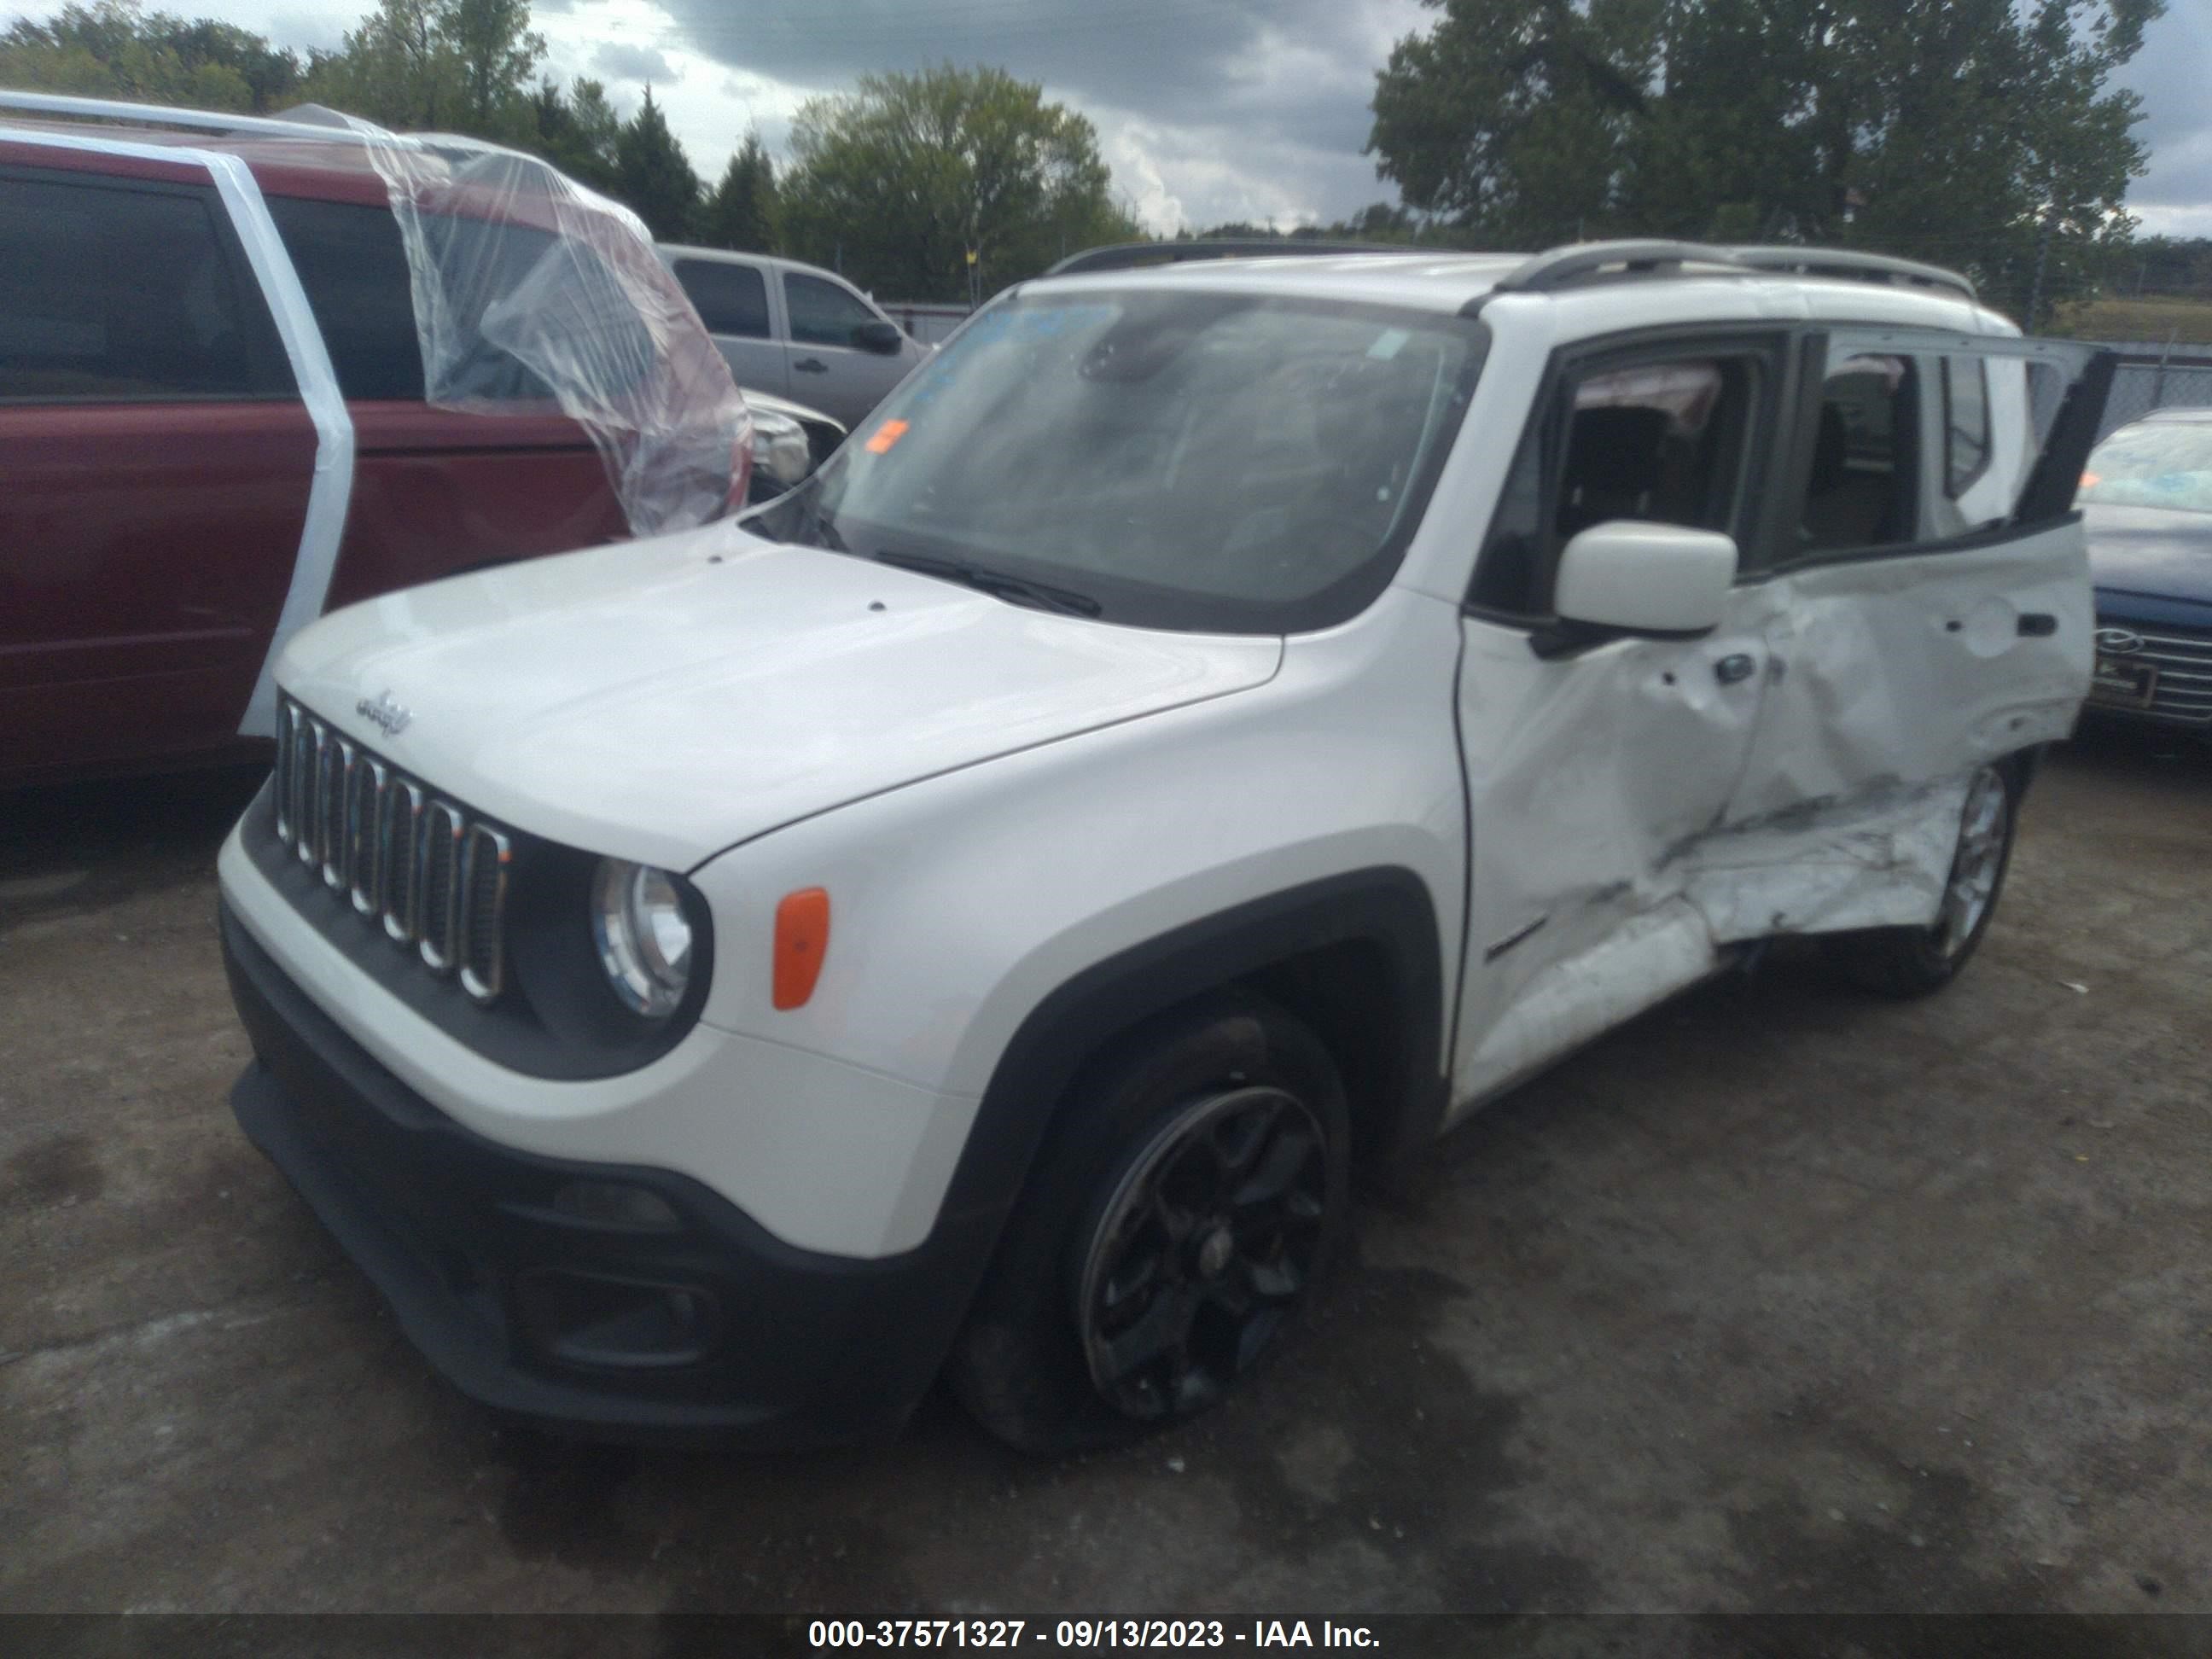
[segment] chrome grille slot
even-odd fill
[[[349,772],[345,817],[347,857],[351,902],[357,915],[375,915],[382,905],[382,869],[380,809],[389,776],[388,769],[363,753]]]
[[[347,808],[356,753],[353,744],[332,733],[325,738],[317,784],[317,837],[321,874],[326,887],[341,890],[349,884]]]
[[[460,903],[462,922],[459,953],[461,985],[471,997],[485,1003],[497,997],[503,983],[502,918],[512,848],[507,836],[482,823],[470,828],[465,844]]]
[[[296,752],[293,817],[297,828],[296,851],[301,862],[313,867],[318,861],[317,832],[319,818],[317,805],[317,791],[328,733],[321,723],[308,717],[299,721],[299,741]]]
[[[291,811],[295,757],[295,729],[299,717],[293,704],[280,701],[276,718],[276,744],[273,784],[276,836],[280,843],[289,848],[294,844],[295,820]]]
[[[422,815],[419,863],[420,954],[426,966],[439,975],[452,971],[457,959],[460,916],[460,866],[466,823],[458,806],[440,799],[432,802]]]
[[[379,836],[383,876],[382,918],[387,937],[403,946],[414,944],[419,931],[419,890],[417,852],[424,802],[423,790],[411,781],[394,775],[387,785],[380,805]]]
[[[290,698],[282,698],[277,711],[277,750],[273,783],[276,837],[336,896],[341,910],[364,918],[440,976],[454,975],[472,1000],[488,1004],[500,997],[505,983],[504,915],[514,859],[514,838],[495,825],[472,818],[460,805],[429,795],[422,785],[310,714]]]

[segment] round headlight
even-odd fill
[[[617,996],[635,1012],[653,1019],[667,1016],[681,1003],[689,981],[692,951],[692,929],[685,916],[676,878],[660,869],[608,858],[600,862],[593,884],[593,927],[599,957]]]
[[[811,470],[811,455],[805,429],[795,420],[783,414],[762,409],[752,409],[754,468],[756,475],[771,480],[779,489],[789,488],[803,480]]]

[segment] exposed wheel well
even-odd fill
[[[1242,982],[1303,1023],[1329,1052],[1343,1081],[1350,1110],[1355,1166],[1371,1164],[1400,1148],[1408,1115],[1418,1115],[1417,1079],[1409,1074],[1407,988],[1396,984],[1387,950],[1375,939],[1349,939],[1265,966],[1245,976]]]

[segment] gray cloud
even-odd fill
[[[664,86],[679,78],[679,72],[659,49],[608,40],[599,46],[592,61],[594,70],[611,80],[641,82]]]
[[[714,0],[665,0],[682,45],[735,68],[795,86],[842,88],[866,71],[916,70],[940,63],[998,64],[1075,104],[1098,123],[1113,151],[1139,146],[1193,223],[1247,216],[1334,216],[1389,193],[1359,153],[1369,131],[1373,77],[1392,40],[1423,21],[1417,0],[1127,0],[1109,6],[1085,0],[755,0],[740,11]]]
[[[1212,112],[1225,92],[1232,97],[1266,73],[1269,59],[1301,48],[1336,71],[1328,77],[1364,88],[1371,72],[1373,21],[1379,14],[1410,14],[1410,6],[1390,0],[1127,0],[1109,5],[1079,0],[760,0],[737,9],[720,0],[665,0],[687,45],[734,66],[802,85],[836,85],[870,70],[913,70],[943,62],[993,64],[1101,102],[1170,118],[1178,111]]]
[[[661,0],[674,23],[671,40],[733,68],[793,86],[836,88],[872,70],[919,69],[943,62],[1000,64],[1082,107],[1099,125],[1121,187],[1146,204],[1156,222],[1178,209],[1185,223],[1203,224],[1238,218],[1338,218],[1395,192],[1361,152],[1370,130],[1374,76],[1395,40],[1434,21],[1418,0],[751,0],[741,9],[723,0]],[[2212,82],[2212,0],[2171,0],[2168,14],[2150,27],[2145,49],[2119,79],[2143,96],[2147,118],[2136,131],[2153,151],[2149,172],[2131,193],[2154,229],[2165,211],[2212,204],[2212,113],[2202,89]]]
[[[283,12],[271,18],[267,32],[273,41],[304,52],[309,50],[337,51],[351,23],[339,17],[313,13]]]
[[[2143,118],[2134,134],[2149,149],[2148,172],[2130,190],[2129,208],[2141,217],[2146,232],[2187,235],[2212,234],[2212,103],[2204,94],[2212,84],[2212,0],[2171,0],[2168,14],[2148,27],[2142,52],[2117,76],[2119,84],[2136,92],[2143,101]]]

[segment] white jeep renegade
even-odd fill
[[[2110,378],[2110,359],[2024,339],[1949,272],[1808,251],[1612,243],[1522,258],[1372,254],[1243,259],[1052,276],[1002,295],[895,393],[807,487],[736,522],[452,580],[356,605],[304,630],[283,654],[280,763],[222,854],[222,943],[257,1057],[234,1091],[235,1115],[387,1296],[411,1338],[461,1389],[503,1408],[602,1434],[817,1439],[891,1432],[941,1373],[993,1431],[1028,1448],[1065,1447],[1206,1407],[1273,1350],[1344,1226],[1351,1175],[1405,1156],[1540,1066],[1781,934],[1825,934],[1850,978],[1902,995],[1942,986],[1987,928],[2035,751],[2070,729],[2091,677],[2091,594],[2072,495]]]

